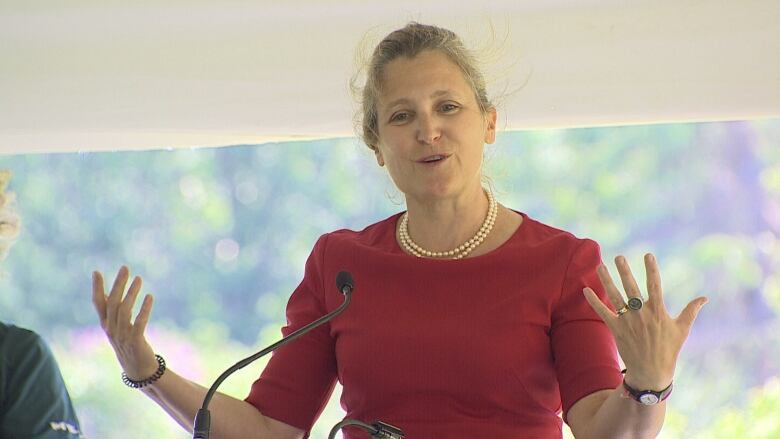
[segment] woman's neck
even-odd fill
[[[457,197],[435,200],[414,198],[407,195],[408,225],[408,231],[411,238],[416,244],[430,251],[448,251],[464,243],[475,235],[484,222],[488,211],[488,199],[483,188],[480,186]]]

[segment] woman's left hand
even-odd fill
[[[644,259],[647,276],[647,298],[638,310],[628,307],[626,301],[634,298],[642,298],[640,290],[632,274],[626,259],[622,256],[615,257],[615,262],[628,299],[624,299],[620,291],[614,284],[606,266],[602,264],[597,268],[597,273],[613,306],[618,312],[614,312],[601,301],[592,289],[586,287],[583,292],[590,305],[606,324],[615,338],[618,350],[627,370],[625,378],[626,383],[633,388],[659,391],[665,388],[672,382],[678,355],[702,306],[707,302],[707,297],[699,297],[689,302],[677,318],[672,318],[664,305],[660,274],[655,257],[651,254],[646,254]],[[641,303],[634,299],[632,303],[636,305]]]

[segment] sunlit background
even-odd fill
[[[2,269],[0,280],[0,320],[36,330],[51,342],[88,438],[190,437],[149,400],[121,383],[119,367],[98,323],[90,301],[90,274],[98,269],[111,279],[122,263],[145,279],[145,292],[155,294],[155,307],[149,329],[152,345],[178,373],[206,385],[235,361],[278,339],[287,297],[301,279],[305,259],[319,234],[339,228],[359,229],[403,209],[400,196],[368,150],[352,138],[201,149],[0,156],[0,167],[14,171],[9,190],[16,191],[24,228]],[[511,132],[501,134],[497,143],[486,148],[486,173],[501,202],[546,223],[599,241],[608,264],[616,254],[626,254],[639,275],[642,253],[652,250],[659,259],[669,308],[676,314],[693,297],[703,294],[709,297],[679,360],[663,438],[780,438],[780,283],[780,119],[711,123]],[[261,361],[229,379],[221,390],[243,399],[264,365]],[[311,436],[320,439],[343,417],[335,394]]]

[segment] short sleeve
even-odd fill
[[[564,420],[569,409],[581,398],[599,390],[616,388],[622,380],[614,338],[606,325],[589,305],[582,291],[585,286],[590,287],[608,305],[604,288],[596,273],[596,269],[601,262],[599,245],[591,240],[582,240],[574,251],[567,269],[563,283],[560,298],[554,310],[551,331],[551,339],[556,371],[560,388]]]
[[[5,336],[2,349],[4,377],[0,426],[0,437],[7,438],[52,439],[74,439],[82,437],[78,421],[55,358],[42,338],[33,332],[13,327]]]
[[[259,379],[254,382],[246,401],[255,406],[264,415],[306,431],[310,430],[324,408],[334,388],[337,374],[334,341],[330,334],[330,325],[326,323],[275,351]],[[303,280],[290,297],[286,308],[287,324],[282,330],[284,336],[306,325],[328,313],[324,297],[323,268],[327,235],[323,235],[317,242],[306,263]]]

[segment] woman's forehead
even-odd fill
[[[397,58],[389,63],[383,71],[380,95],[380,101],[384,106],[391,105],[400,100],[423,97],[434,98],[449,94],[454,95],[469,94],[471,88],[467,82],[460,68],[443,53],[436,51],[425,51],[412,58],[406,57]]]

